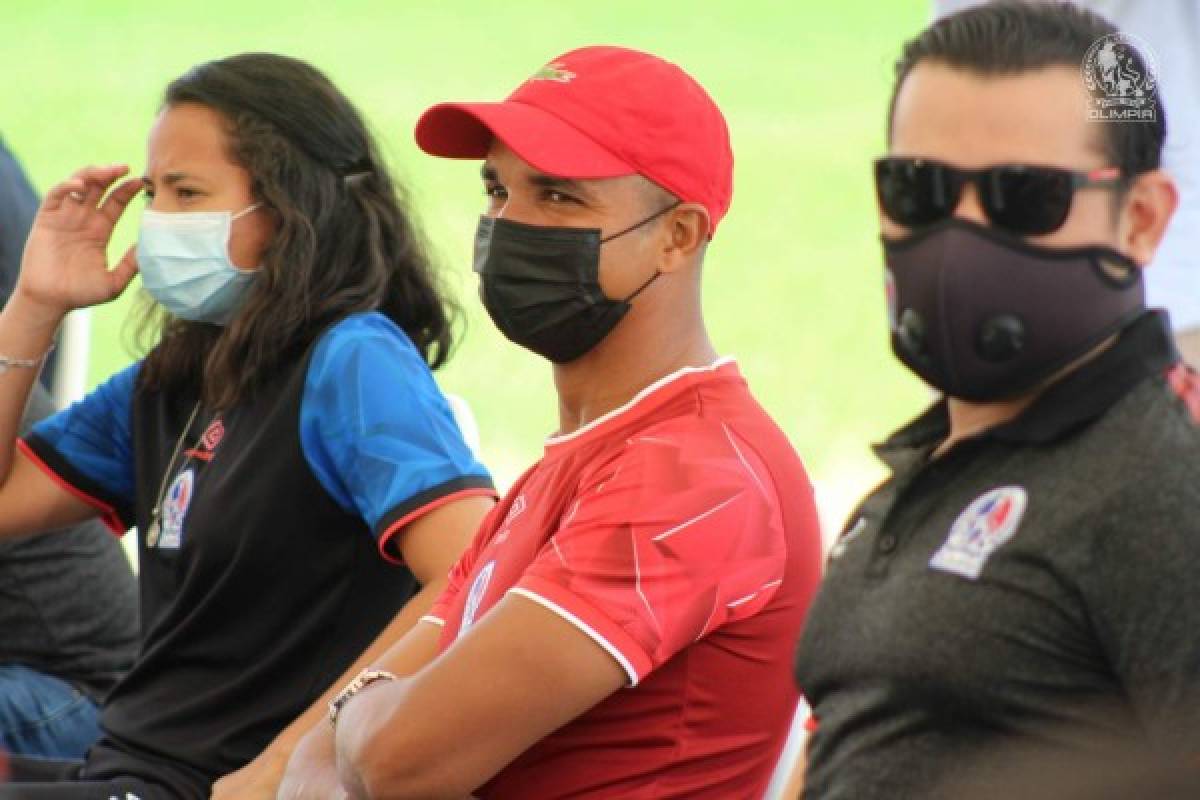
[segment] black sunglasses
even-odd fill
[[[1050,167],[1012,164],[974,170],[962,169],[928,159],[897,157],[884,157],[874,161],[876,190],[880,208],[895,222],[910,228],[928,225],[952,216],[959,202],[964,185],[969,181],[975,184],[984,213],[993,225],[1021,235],[1046,234],[1058,229],[1067,219],[1075,190],[1087,187],[1112,187],[1122,183],[1123,177],[1118,167],[1099,168],[1086,173]]]

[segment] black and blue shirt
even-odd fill
[[[95,506],[115,531],[138,527],[143,646],[136,665],[111,694],[103,714],[104,737],[89,755],[83,778],[136,775],[172,788],[182,797],[208,797],[210,782],[250,761],[355,660],[418,588],[397,547],[397,534],[412,520],[443,503],[471,494],[495,495],[490,477],[464,442],[459,427],[420,354],[402,331],[379,312],[352,315],[328,329],[292,367],[284,369],[249,400],[219,415],[197,406],[198,398],[139,389],[138,363],[119,373],[71,408],[37,425],[20,446],[68,490]],[[159,525],[151,524],[161,495]]]

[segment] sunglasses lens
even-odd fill
[[[881,159],[875,163],[876,190],[880,208],[896,223],[910,227],[926,225],[945,218],[951,214],[957,201],[960,187],[943,166],[912,159]]]
[[[983,181],[982,199],[985,211],[992,222],[1015,233],[1029,235],[1046,234],[1058,229],[1065,221],[1070,209],[1074,190],[1071,174],[1067,171],[1037,167],[1001,167],[993,170]]]

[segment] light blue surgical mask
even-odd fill
[[[230,262],[229,245],[232,222],[258,208],[262,204],[255,204],[235,214],[229,211],[201,212],[158,212],[148,209],[143,211],[137,247],[137,259],[144,287],[154,299],[174,315],[183,319],[222,325],[228,322],[241,305],[259,273],[259,269],[239,269]]]

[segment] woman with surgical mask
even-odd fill
[[[122,165],[83,168],[47,192],[27,242],[18,287],[0,316],[0,537],[33,533],[99,515],[118,533],[137,527],[143,644],[138,661],[102,707],[102,737],[82,764],[11,763],[16,784],[0,787],[0,797],[271,798],[294,741],[325,718],[330,696],[421,617],[495,497],[487,470],[474,459],[430,373],[449,355],[451,316],[418,236],[357,110],[323,75],[305,63],[275,55],[247,54],[199,65],[169,85],[150,133],[144,177],[130,178]],[[138,272],[151,299],[142,327],[156,335],[145,357],[18,441],[16,428],[31,385],[65,313],[120,296]],[[105,253],[115,225],[137,193],[148,197],[136,245],[110,268]]]

